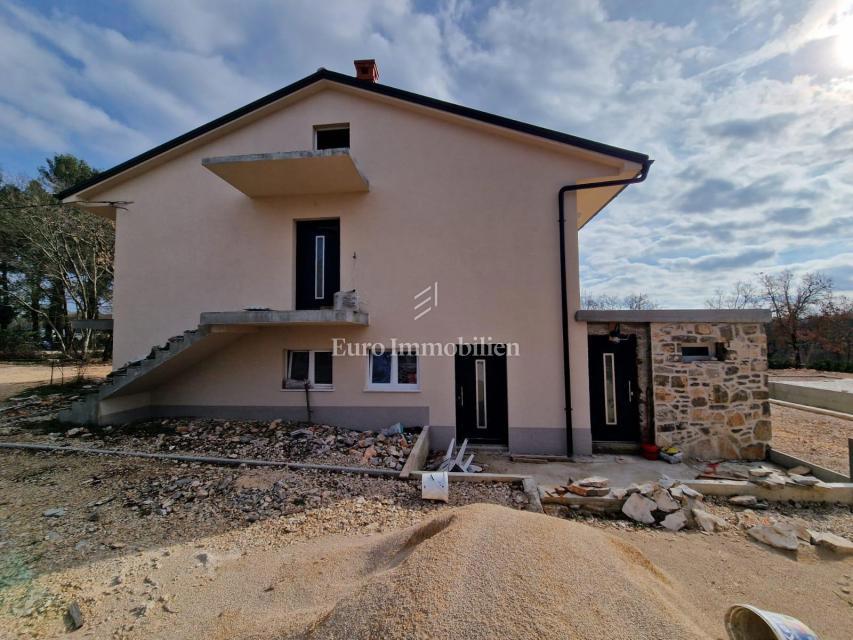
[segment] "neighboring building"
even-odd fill
[[[625,381],[637,376],[637,355],[606,357],[596,336],[589,337],[594,355],[591,416],[587,323],[579,311],[578,231],[629,183],[644,180],[651,162],[647,156],[380,85],[373,61],[356,61],[358,78],[321,70],[285,88],[128,161],[60,195],[116,222],[114,362],[122,366],[96,396],[74,407],[72,419],[117,423],[156,415],[306,420],[309,400],[313,421],[358,428],[429,424],[438,446],[455,437],[507,446],[512,452],[562,455],[592,452],[594,439],[639,441],[642,436],[690,446],[707,421],[709,438],[725,439],[745,426],[715,426],[735,398],[716,396],[703,414],[688,409],[696,396],[678,385],[715,384],[718,368],[729,381],[740,380],[718,362],[664,363],[687,355],[683,345],[706,341],[705,325],[651,324],[643,343],[652,350],[640,359],[655,366],[643,389],[629,389]],[[749,330],[750,357],[750,402],[766,389],[763,312],[730,312],[712,325],[715,357],[732,358],[731,343]],[[483,341],[494,346],[452,355],[443,345],[460,341],[467,346]],[[385,345],[385,353],[332,352],[335,346],[352,349],[360,344]],[[737,409],[757,440],[766,441],[753,412]],[[720,446],[718,452],[757,458],[763,450]],[[567,223],[558,223],[558,193]],[[604,331],[619,338],[618,325],[608,324]]]

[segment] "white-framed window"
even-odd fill
[[[309,383],[311,389],[318,390],[333,390],[333,360],[331,351],[293,350],[286,350],[284,354],[284,364],[285,368],[282,387],[285,390],[304,390],[306,381]]]
[[[387,350],[381,353],[375,354],[371,352],[368,356],[367,391],[419,391],[419,365],[417,355],[413,352]]]

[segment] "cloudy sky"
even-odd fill
[[[364,0],[243,1],[189,0],[0,1],[0,167],[6,176],[32,175],[48,154],[71,151],[102,170],[316,70],[320,66],[351,74],[353,58],[377,57],[384,83],[650,154],[656,161],[647,183],[630,188],[582,231],[582,284],[589,293],[647,292],[662,306],[701,306],[714,288],[787,266],[800,271],[820,270],[832,276],[838,292],[853,292],[853,1],[745,0],[741,2],[686,0],[578,0],[517,2]]]

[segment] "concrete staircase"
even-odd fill
[[[124,421],[117,415],[110,419],[112,412],[105,412],[104,401],[141,393],[149,390],[230,342],[245,334],[257,330],[249,327],[242,331],[238,330],[221,331],[208,325],[199,325],[198,328],[170,338],[163,346],[155,346],[145,358],[130,362],[109,374],[106,382],[97,389],[73,402],[70,408],[59,413],[58,421],[76,424],[106,424]],[[137,417],[144,417],[137,409]]]

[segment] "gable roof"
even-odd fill
[[[647,155],[489,113],[381,84],[362,80],[340,73],[321,68],[314,73],[246,105],[183,134],[98,174],[92,178],[56,194],[59,199],[65,199],[105,181],[127,170],[214,130],[320,81],[324,80],[382,95],[478,121],[624,160],[641,164],[648,162]]]

